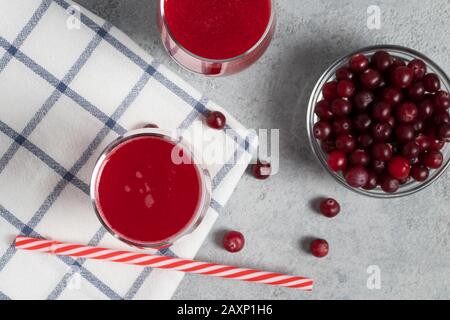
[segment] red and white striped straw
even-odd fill
[[[213,263],[208,263],[191,260],[151,254],[109,249],[98,247],[94,247],[78,244],[65,243],[57,241],[21,236],[17,236],[15,243],[17,249],[47,253],[51,254],[99,260],[103,260],[140,266],[172,270],[184,272],[244,281],[284,287],[295,288],[308,291],[312,291],[313,285],[313,280],[308,278],[258,270],[217,264]]]

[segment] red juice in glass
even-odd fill
[[[163,247],[171,244],[180,237],[192,231],[199,223],[206,209],[209,195],[206,174],[195,161],[187,147],[182,145],[167,135],[157,133],[160,129],[146,129],[131,132],[108,147],[98,161],[93,176],[91,186],[91,195],[93,199],[95,208],[101,222],[113,235],[130,244],[145,247]],[[177,161],[173,161],[174,154],[178,155]],[[180,153],[184,162],[180,164]]]
[[[165,47],[170,55],[182,66],[192,71],[212,76],[226,75],[238,72],[252,64],[264,53],[271,41],[275,28],[275,19],[271,0],[160,0],[158,12],[158,20],[162,39]]]

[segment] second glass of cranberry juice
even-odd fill
[[[241,71],[255,62],[265,51],[271,42],[275,29],[275,18],[272,0],[159,0],[158,15],[158,22],[163,43],[168,53],[182,66],[191,71],[211,76],[229,75]]]
[[[104,226],[112,235],[129,244],[141,247],[159,248],[171,245],[177,240],[193,231],[201,221],[210,203],[210,180],[208,171],[204,168],[190,147],[180,139],[174,137],[160,129],[141,129],[130,132],[115,141],[108,146],[100,157],[95,167],[91,183],[91,196],[97,215]]]

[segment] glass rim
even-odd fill
[[[354,192],[373,198],[384,198],[384,199],[405,197],[425,189],[436,181],[443,175],[450,165],[450,158],[447,159],[444,165],[440,168],[435,170],[428,180],[424,182],[418,182],[414,181],[410,183],[417,183],[417,185],[409,190],[401,191],[401,185],[399,190],[395,193],[375,192],[372,190],[367,190],[360,188],[354,188],[347,184],[342,175],[330,170],[325,159],[324,153],[319,143],[312,133],[314,123],[316,117],[314,111],[315,105],[319,100],[323,84],[331,79],[333,75],[332,71],[343,65],[344,62],[357,53],[366,53],[379,50],[384,50],[390,53],[405,53],[423,60],[433,71],[437,73],[441,81],[446,88],[450,90],[450,80],[447,74],[432,60],[423,54],[413,49],[397,45],[385,44],[387,45],[376,45],[364,47],[342,56],[334,61],[321,75],[315,85],[311,93],[308,104],[306,124],[309,143],[312,151],[316,158],[321,164],[324,169],[341,185]],[[450,146],[448,145],[444,147],[449,150]]]
[[[192,52],[183,46],[179,41],[173,34],[171,30],[168,25],[165,14],[165,9],[164,2],[167,0],[159,0],[159,11],[158,13],[170,38],[174,41],[178,48],[185,52],[188,55],[200,61],[209,63],[214,64],[222,64],[240,60],[250,55],[260,47],[265,40],[270,34],[272,28],[275,21],[275,15],[274,0],[270,0],[271,10],[271,14],[268,23],[264,32],[257,42],[250,48],[243,53],[237,56],[231,58],[223,59],[212,59],[200,56]]]
[[[129,245],[139,248],[163,248],[171,245],[181,238],[193,232],[203,220],[210,205],[212,188],[211,176],[202,159],[192,146],[182,137],[177,135],[173,132],[157,128],[143,128],[129,131],[111,142],[101,153],[97,160],[91,177],[90,186],[90,198],[96,215],[102,225],[112,236]],[[101,168],[110,153],[117,147],[125,142],[143,136],[160,137],[178,145],[190,153],[192,159],[192,163],[196,168],[199,176],[201,187],[201,194],[198,206],[191,220],[177,232],[166,239],[152,242],[143,242],[131,239],[113,229],[108,223],[97,204],[96,198],[97,184]]]

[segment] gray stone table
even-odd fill
[[[450,2],[443,0],[385,1],[277,0],[278,27],[275,37],[268,51],[258,63],[240,74],[224,78],[212,79],[192,74],[179,68],[166,54],[161,45],[155,22],[156,0],[76,0],[82,5],[116,25],[149,52],[201,91],[227,109],[249,128],[280,128],[281,168],[277,175],[262,183],[248,175],[244,176],[226,208],[199,252],[197,258],[211,261],[270,269],[311,276],[316,280],[315,292],[311,293],[187,275],[175,294],[175,299],[408,299],[422,298],[450,299],[450,171],[425,191],[403,199],[387,200],[372,199],[360,196],[341,187],[315,162],[307,141],[305,126],[305,115],[309,94],[316,80],[329,64],[338,57],[363,46],[389,43],[411,47],[429,56],[450,74]],[[228,254],[219,246],[219,240],[226,229],[237,229],[245,234],[247,242],[245,250],[237,254]],[[336,219],[326,219],[315,212],[314,202],[321,196],[332,196],[339,199],[344,210]],[[305,245],[311,237],[323,237],[331,243],[330,255],[324,259],[316,259],[305,252]],[[381,288],[372,290],[367,288],[368,266],[378,266],[381,273]],[[378,5],[381,11],[381,29],[367,28],[368,9],[372,5]]]

